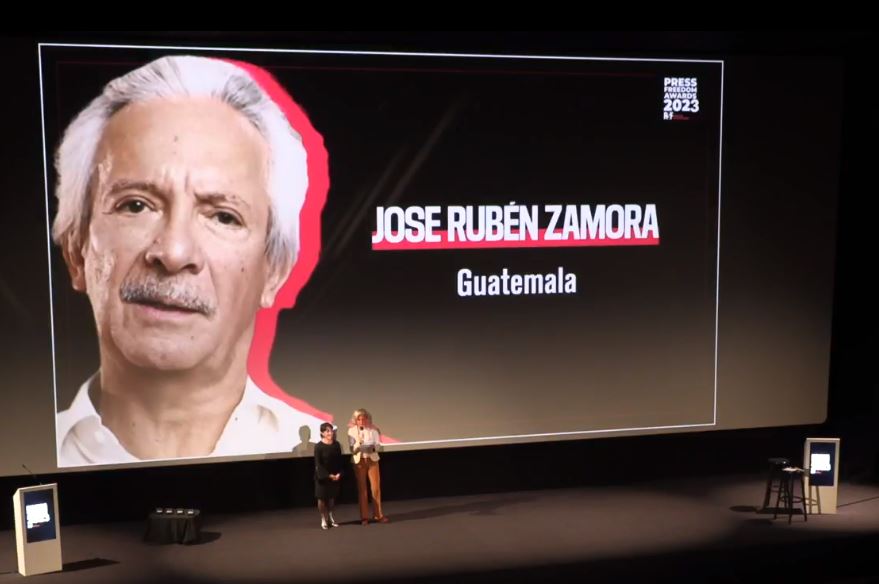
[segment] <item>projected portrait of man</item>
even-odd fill
[[[100,369],[80,387],[71,405],[57,416],[58,465],[68,466],[291,451],[304,425],[317,437],[322,419],[257,385],[251,372],[267,365],[267,350],[256,356],[258,346],[271,348],[275,323],[260,332],[257,315],[262,308],[277,317],[279,294],[302,255],[300,215],[309,187],[311,156],[300,133],[291,124],[289,107],[270,92],[283,92],[262,69],[212,58],[176,56],[159,59],[112,81],[67,127],[56,156],[58,210],[53,225],[53,240],[61,249],[74,289],[87,295],[93,311],[100,354]]]

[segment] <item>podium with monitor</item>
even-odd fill
[[[840,445],[840,438],[806,438],[804,450],[804,464],[808,472],[805,478],[808,507],[809,514],[835,514],[837,510],[838,476]]]
[[[57,484],[51,484],[19,488],[13,496],[18,568],[19,573],[26,576],[62,570],[62,561],[57,492]]]

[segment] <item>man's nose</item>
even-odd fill
[[[178,273],[184,271],[199,273],[204,266],[204,257],[196,233],[195,217],[186,210],[172,210],[166,216],[155,239],[146,252],[145,257],[146,262],[155,267],[160,267],[167,273]]]

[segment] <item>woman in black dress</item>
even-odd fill
[[[321,515],[321,528],[325,530],[331,527],[339,527],[333,516],[334,503],[340,491],[342,464],[342,456],[340,444],[336,441],[334,427],[329,423],[324,423],[320,425],[321,441],[316,444],[314,453],[315,469],[315,494],[319,511]]]

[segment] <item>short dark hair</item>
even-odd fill
[[[320,425],[320,433],[322,433],[328,429],[334,429],[333,424],[332,424],[328,422],[325,422]]]

